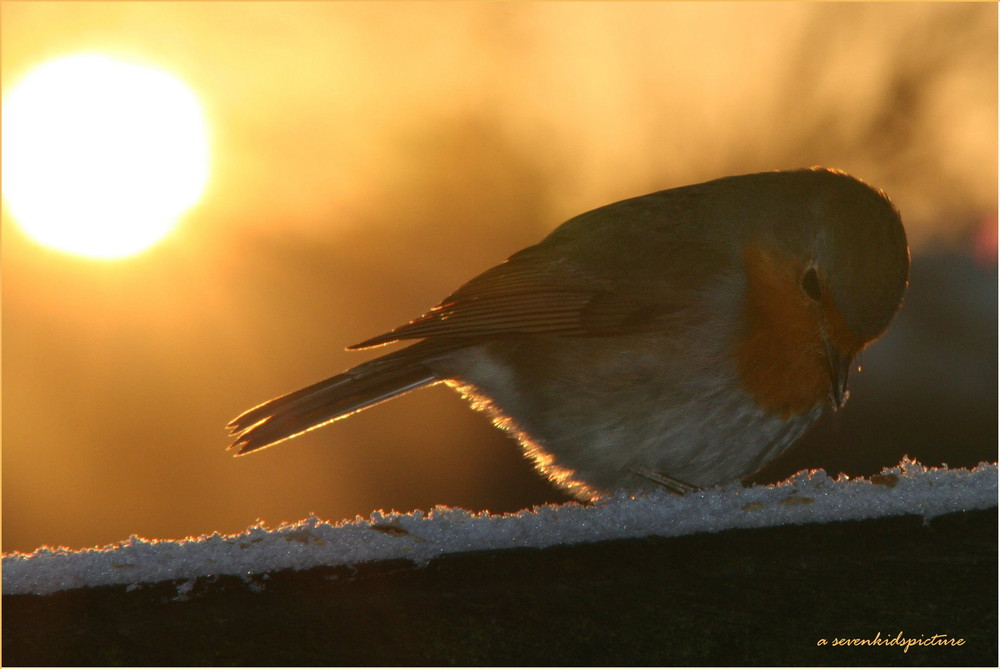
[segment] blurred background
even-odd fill
[[[101,545],[136,535],[159,538],[240,531],[260,518],[272,526],[314,514],[336,522],[379,509],[428,509],[438,504],[502,512],[567,498],[534,473],[513,442],[444,386],[417,392],[261,453],[235,459],[226,451],[225,422],[252,405],[318,380],[385,351],[345,352],[344,347],[414,318],[468,279],[581,212],[619,199],[732,174],[816,165],[840,168],[886,190],[902,213],[914,252],[910,292],[890,332],[864,354],[847,409],[827,418],[789,453],[753,479],[776,482],[805,467],[865,476],[913,455],[925,464],[964,467],[997,457],[997,5],[749,3],[2,3],[2,80],[4,96],[38,65],[67,54],[100,53],[162,69],[191,87],[205,112],[211,164],[202,198],[162,241],[130,257],[98,259],[55,250],[30,238],[5,202],[3,212],[3,551]]]

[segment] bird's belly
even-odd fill
[[[501,347],[494,355],[474,355],[475,365],[463,366],[461,378],[450,383],[471,400],[475,407],[488,412],[498,426],[514,432],[538,469],[573,494],[586,499],[616,490],[647,491],[661,486],[643,473],[659,474],[696,487],[712,486],[749,475],[782,453],[820,416],[821,406],[787,420],[759,409],[735,381],[735,372],[722,363],[707,371],[699,360],[631,352],[626,340],[610,343],[621,350],[610,356],[607,350],[588,353],[588,347],[601,346],[596,340],[560,341],[554,346],[539,345],[536,339],[513,354]]]

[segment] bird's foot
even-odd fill
[[[699,488],[659,472],[638,468],[632,470],[635,474],[652,481],[662,486],[672,493],[683,496],[683,495],[697,491]]]

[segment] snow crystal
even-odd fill
[[[12,553],[3,556],[3,594],[45,594],[73,588],[181,580],[178,597],[187,597],[196,578],[211,575],[238,575],[254,584],[271,571],[357,564],[376,560],[408,559],[420,565],[444,553],[546,546],[652,536],[669,537],[699,532],[716,532],[728,529],[853,520],[913,514],[928,518],[951,512],[990,508],[997,505],[997,463],[982,463],[974,469],[927,468],[906,458],[900,464],[868,478],[830,478],[821,470],[802,472],[779,484],[746,488],[733,484],[679,496],[664,492],[640,496],[619,495],[594,504],[547,505],[510,514],[497,515],[444,507],[406,513],[376,511],[370,518],[331,523],[312,517],[269,530],[260,523],[240,534],[225,536],[217,534],[184,540],[147,540],[136,536],[103,548],[77,550],[41,548],[30,554]]]

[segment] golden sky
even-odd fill
[[[242,529],[260,517],[273,525],[314,513],[335,520],[381,508],[406,510],[444,504],[504,510],[562,498],[522,464],[517,447],[443,387],[414,394],[265,452],[234,460],[225,450],[224,423],[252,404],[331,375],[372,355],[342,349],[418,315],[473,275],[533,242],[568,217],[614,200],[730,174],[815,165],[841,168],[885,190],[901,210],[916,254],[943,242],[958,244],[976,223],[997,214],[997,8],[995,4],[625,3],[198,3],[9,3],[2,3],[2,83],[4,95],[33,68],[58,56],[96,52],[160,68],[189,85],[203,106],[210,136],[211,170],[202,200],[183,216],[173,234],[141,254],[114,261],[81,258],[45,248],[29,238],[3,207],[3,549],[30,550],[42,544],[95,545],[137,534],[163,538]]]

